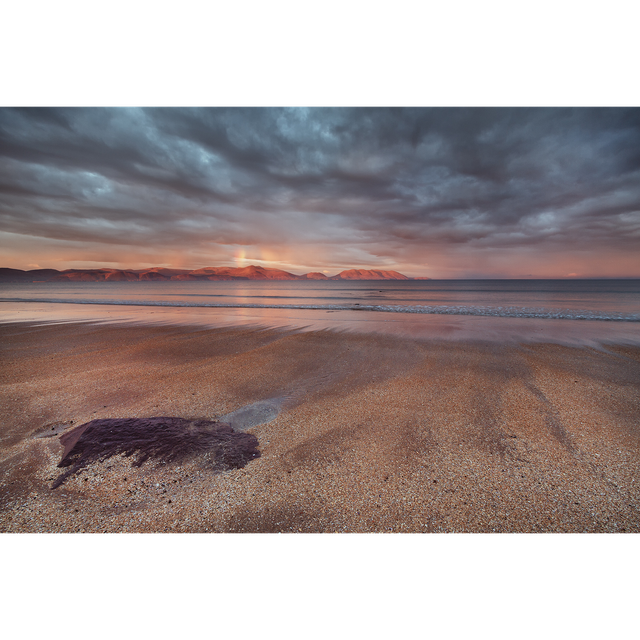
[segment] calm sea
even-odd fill
[[[242,325],[393,333],[428,338],[464,338],[494,340],[554,341],[574,343],[600,343],[615,342],[640,344],[640,280],[432,280],[427,281],[272,281],[65,283],[0,284],[0,322],[30,321],[41,322],[81,321],[162,323],[213,326]]]

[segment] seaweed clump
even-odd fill
[[[102,462],[115,455],[134,456],[133,466],[140,467],[149,457],[165,463],[178,462],[201,455],[206,455],[210,459],[214,470],[241,468],[260,455],[257,438],[253,434],[235,432],[229,424],[206,420],[191,420],[173,417],[97,419],[79,426],[61,436],[60,441],[65,448],[58,468],[71,468],[58,477],[52,485],[52,490],[58,487],[68,478],[93,462]]]

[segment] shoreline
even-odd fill
[[[640,532],[640,346],[607,344],[605,349],[538,342],[525,344],[462,340],[424,340],[400,335],[268,328],[78,323],[67,324],[1,323],[2,353],[0,435],[0,532],[40,531],[339,532],[544,532]],[[216,419],[262,401],[275,399],[280,403],[273,420],[246,428],[258,438],[261,456],[240,469],[213,474],[201,460],[156,466],[151,460],[136,469],[122,456],[93,464],[52,491],[62,450],[57,434],[96,418],[171,416]],[[55,437],[33,437],[53,426]]]
[[[338,310],[279,309],[247,307],[243,308],[175,307],[97,304],[35,303],[18,303],[0,302],[0,325],[71,323],[115,326],[120,324],[138,327],[177,327],[205,329],[240,328],[251,330],[324,331],[347,332],[351,334],[391,335],[397,337],[420,340],[485,341],[514,344],[529,343],[552,343],[579,346],[595,346],[609,344],[624,344],[640,347],[640,323],[606,320],[538,318],[435,314],[390,313],[378,311]]]

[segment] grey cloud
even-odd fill
[[[133,245],[150,241],[162,245],[205,242],[253,244],[302,241],[370,245],[373,255],[394,258],[404,245],[463,245],[499,248],[538,245],[629,249],[640,238],[640,109],[256,109],[153,109],[0,109],[0,229],[27,235]]]

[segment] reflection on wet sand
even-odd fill
[[[640,344],[640,323],[582,320],[440,315],[341,310],[330,311],[302,309],[161,307],[94,305],[73,305],[58,303],[22,303],[2,302],[0,306],[0,322],[25,322],[46,323],[85,322],[196,326],[209,328],[234,326],[272,328],[290,328],[304,331],[327,330],[394,335],[419,339],[476,340],[496,342],[547,342],[576,345],[621,344]]]

